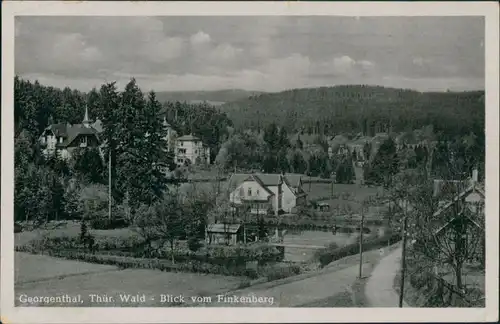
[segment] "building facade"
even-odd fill
[[[86,106],[85,111],[85,115],[82,124],[74,124],[64,123],[52,124],[47,127],[40,136],[39,141],[42,147],[42,152],[46,157],[55,155],[59,158],[66,160],[70,159],[77,148],[89,148],[91,147],[100,148],[102,144],[99,135],[100,122],[93,123],[92,125],[88,115],[88,110]]]
[[[251,214],[270,214],[291,213],[294,207],[306,204],[306,194],[302,188],[302,184],[301,175],[291,174],[287,175],[275,174],[256,174],[233,174],[229,181],[229,186],[230,190],[229,197],[230,202],[235,206],[248,206],[250,210]]]
[[[199,138],[191,134],[189,135],[181,136],[175,140],[175,162],[177,166],[182,166],[198,164],[210,164],[210,152],[209,148],[205,146]]]

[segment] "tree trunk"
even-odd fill
[[[462,265],[460,264],[455,267],[456,285],[459,291],[462,292],[463,288],[462,275]]]
[[[174,249],[174,242],[172,241],[170,242],[171,250],[171,258],[172,264],[175,264]]]

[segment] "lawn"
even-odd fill
[[[50,228],[50,224],[44,228],[40,228],[32,231],[25,231],[18,233],[14,233],[14,238],[15,246],[20,246],[28,244],[31,241],[42,238],[44,235],[52,237],[65,236],[78,236],[80,233],[80,223],[73,221],[69,221],[64,224],[56,228]],[[138,235],[129,228],[122,228],[120,229],[104,230],[100,230],[88,229],[95,237],[128,237],[132,235]]]
[[[111,271],[63,277],[58,279],[47,280],[16,285],[15,292],[17,297],[23,294],[30,296],[58,296],[66,294],[72,296],[81,295],[83,303],[70,305],[66,304],[50,304],[50,306],[77,306],[85,307],[94,306],[105,306],[109,307],[118,306],[142,307],[153,306],[177,306],[173,304],[162,304],[160,300],[160,294],[182,295],[187,298],[197,295],[201,296],[220,293],[237,288],[243,279],[236,277],[198,274],[190,273],[175,273],[138,269],[128,269],[119,271]],[[142,294],[146,295],[145,303],[138,304],[119,301],[119,294],[129,294],[133,295]],[[108,303],[99,304],[91,301],[89,294],[113,296],[115,300]],[[87,267],[87,263],[75,262],[76,268]],[[28,306],[20,303],[16,297],[16,306]],[[42,303],[30,306],[49,306]],[[21,268],[21,272],[27,269]]]
[[[372,187],[360,186],[356,184],[333,184],[333,195],[336,195],[344,193],[349,193],[353,199],[358,200],[365,200],[368,196],[375,195],[377,192],[382,195],[382,190],[376,187]],[[308,200],[317,199],[332,196],[332,183],[307,183],[307,182],[303,184],[303,188],[306,193],[308,193]]]
[[[15,270],[14,275],[16,284],[31,282],[77,275],[117,270],[119,269],[115,266],[103,265],[66,260],[42,255],[35,255],[16,252],[15,255]]]

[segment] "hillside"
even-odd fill
[[[160,102],[171,101],[169,102],[181,101],[179,102],[197,103],[205,101],[213,105],[217,106],[223,104],[227,102],[231,102],[244,99],[249,97],[253,95],[257,95],[263,92],[240,90],[242,89],[226,89],[228,90],[206,91],[183,91],[161,92],[157,92],[157,97]]]
[[[484,131],[484,91],[430,93],[424,93],[411,90],[398,89],[375,86],[351,85],[353,86],[341,86],[290,90],[277,93],[264,93],[222,105],[219,109],[227,113],[237,127],[252,128],[260,128],[274,121],[291,132],[302,128],[307,132],[324,132],[331,135],[341,132],[364,132],[368,134],[391,129],[397,131],[419,128],[433,123],[434,128],[449,134],[467,133],[471,130]]]

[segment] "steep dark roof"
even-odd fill
[[[178,138],[176,139],[179,141],[200,141],[200,138],[197,137],[191,134],[187,135],[185,135]]]
[[[56,123],[58,124],[53,124],[48,126],[47,129],[52,131],[56,137],[66,137],[67,135],[67,129],[69,125],[65,123]]]
[[[77,124],[73,125],[69,124],[60,123],[56,124],[49,125],[46,129],[52,131],[56,137],[63,137],[63,142],[61,143],[57,142],[56,146],[62,148],[69,146],[79,135],[95,135],[99,141],[98,135],[99,131],[92,126],[90,127],[86,127],[82,124]]]
[[[237,233],[241,226],[240,224],[224,224],[218,223],[216,224],[209,224],[207,227],[207,232],[218,233],[230,233],[232,234]]]
[[[248,180],[253,180],[259,183],[269,194],[274,195],[274,193],[267,187],[272,186],[277,186],[284,181],[285,181],[295,194],[302,194],[303,192],[299,190],[302,175],[298,174],[285,174],[284,176],[280,174],[268,174],[257,173],[253,174],[234,174],[230,177],[229,182],[229,190],[232,191],[236,189],[240,185],[244,182]]]

